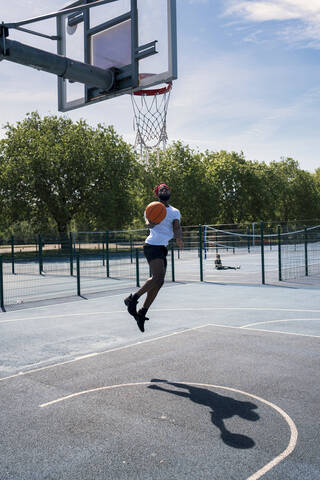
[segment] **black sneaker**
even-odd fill
[[[149,318],[145,317],[145,315],[141,310],[143,309],[139,310],[135,317],[137,324],[141,332],[144,332],[144,325],[145,321],[149,320]]]
[[[135,317],[137,314],[136,308],[138,301],[131,293],[129,296],[130,297],[125,298],[124,302],[127,307],[128,313]]]

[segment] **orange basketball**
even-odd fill
[[[164,204],[158,201],[154,201],[149,204],[146,208],[145,213],[146,211],[146,216],[149,221],[150,222],[156,224],[160,223],[165,218],[167,213],[166,208]]]

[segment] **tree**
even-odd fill
[[[315,178],[312,174],[299,168],[299,163],[291,158],[284,158],[278,162],[271,162],[269,166],[268,179],[268,188],[272,190],[273,198],[273,219],[279,221],[313,220],[319,217],[320,209],[320,193],[317,189]]]
[[[315,171],[314,175],[313,173],[313,178],[318,192],[320,193],[320,168],[317,168]]]
[[[172,188],[172,204],[181,210],[183,225],[190,225],[208,222],[208,218],[214,218],[216,213],[215,190],[214,186],[208,180],[205,170],[205,165],[202,154],[193,150],[189,146],[184,145],[180,142],[174,142],[163,154],[157,155],[151,155],[148,162],[145,166],[148,178],[146,182],[148,186],[147,196],[145,202],[151,201],[150,193],[155,185],[161,182],[166,183]]]
[[[75,123],[66,117],[46,116],[42,120],[37,112],[33,112],[15,125],[6,124],[6,136],[1,143],[1,181],[0,196],[6,203],[6,213],[12,223],[18,220],[32,220],[40,228],[49,216],[55,221],[62,245],[67,243],[67,233],[71,220],[82,215],[90,216],[89,226],[104,225],[104,229],[114,228],[122,224],[124,218],[130,221],[134,214],[130,193],[131,182],[134,177],[135,158],[129,146],[117,136],[112,127],[99,126],[95,130],[82,120]]]
[[[259,191],[260,183],[259,177],[257,176],[258,166],[252,162],[246,161],[242,153],[240,154],[233,152],[229,153],[225,151],[215,152],[211,152],[207,151],[205,162],[208,181],[215,185],[215,189],[218,193],[217,198],[217,210],[216,223],[234,224],[246,221],[252,221],[252,217],[258,214],[260,207]]]
[[[137,188],[139,175],[141,171],[141,167],[138,163],[131,147],[118,136],[112,127],[106,127],[102,125],[98,125],[94,135],[94,144],[92,160],[95,166],[94,176],[91,180],[91,188],[88,194],[81,210],[76,216],[77,219],[82,219],[82,224],[86,222],[86,227],[92,230],[98,229],[102,230],[119,229],[124,229],[129,227],[137,214],[138,203],[138,195]]]

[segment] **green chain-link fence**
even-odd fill
[[[32,238],[23,239],[15,237],[0,239],[0,305],[2,309],[16,308],[23,303],[73,296],[86,296],[101,292],[135,288],[143,283],[150,275],[150,270],[143,254],[143,245],[148,232],[145,228],[140,230],[95,232],[73,232],[63,242],[56,236],[37,235]],[[283,224],[281,225],[256,222],[251,224],[237,225],[199,225],[183,227],[184,248],[180,251],[174,242],[170,242],[166,281],[191,282],[206,281],[215,282],[259,284],[290,280],[320,273],[320,225],[304,226]],[[216,271],[214,261],[217,253],[221,256],[223,264],[240,267],[237,271],[228,270],[223,272]]]

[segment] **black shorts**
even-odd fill
[[[161,246],[148,244],[144,244],[144,254],[149,264],[151,260],[157,259],[161,259],[164,261],[165,267],[166,269],[167,265],[167,259],[166,259],[168,252],[167,248],[165,246]]]

